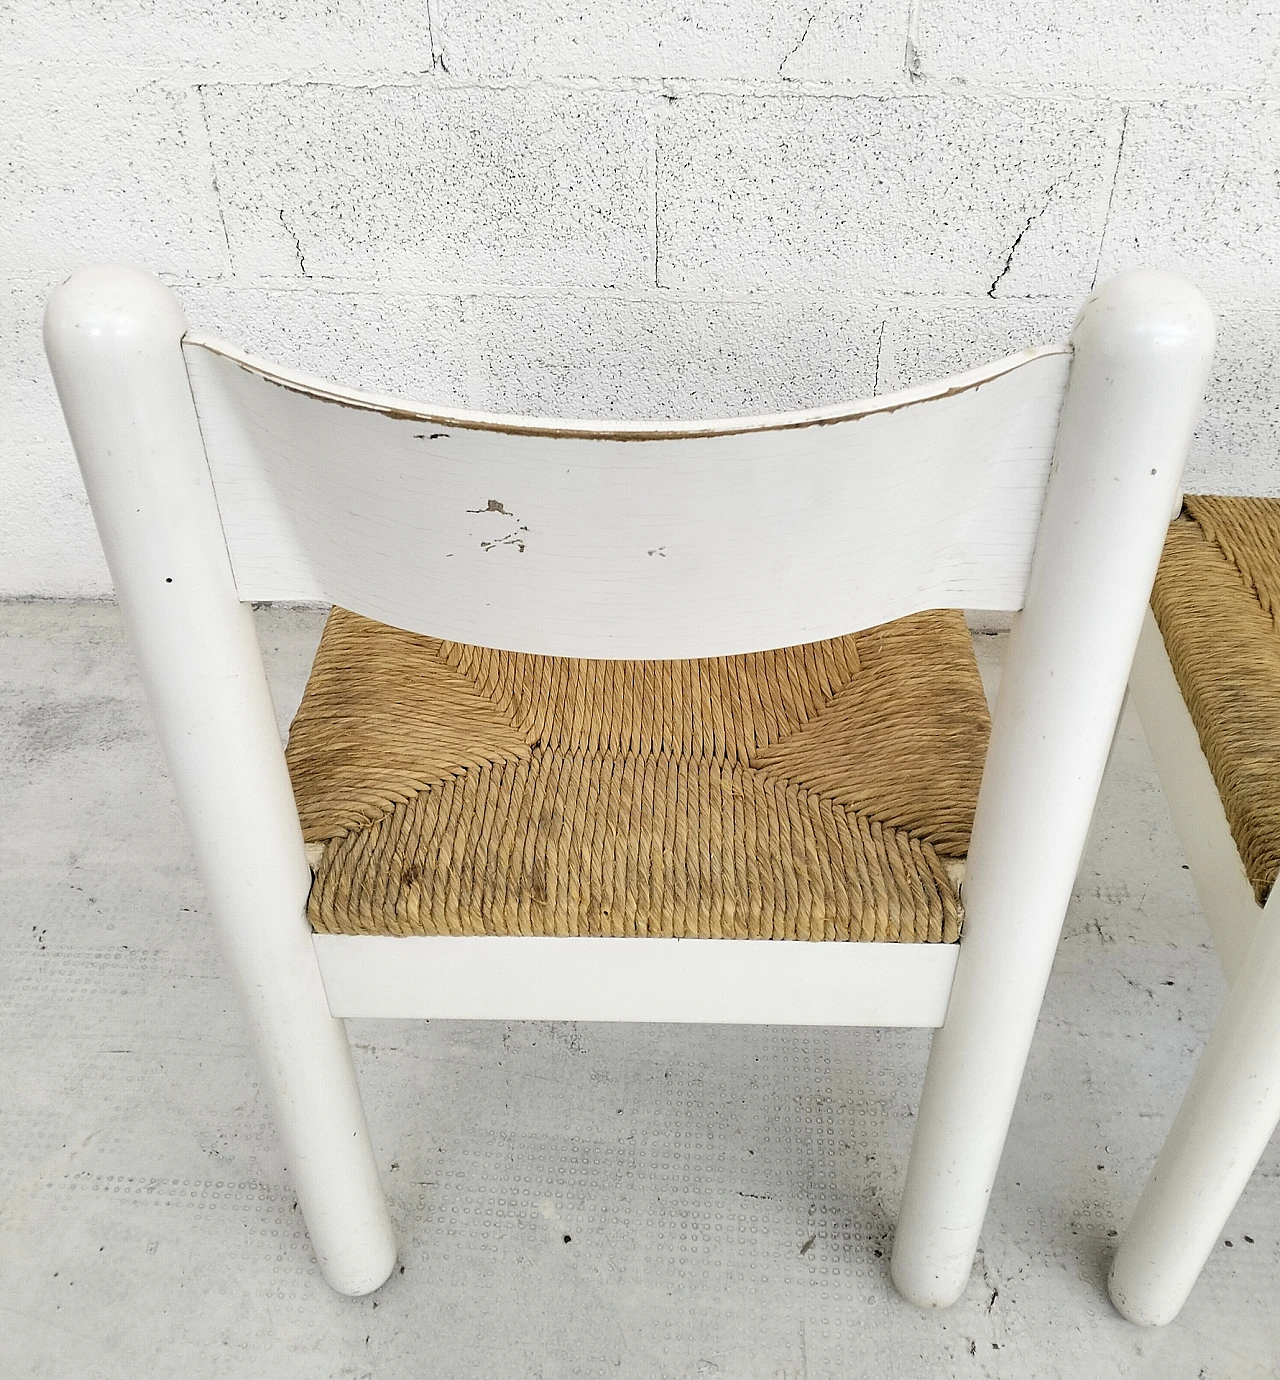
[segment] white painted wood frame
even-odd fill
[[[172,294],[140,270],[107,266],[77,271],[51,298],[45,345],[162,742],[256,1042],[302,1209],[327,1280],[349,1294],[374,1289],[392,1268],[394,1249],[338,1013],[622,1014],[632,1019],[938,1020],[892,1262],[898,1289],[920,1305],[946,1306],[965,1289],[1210,362],[1213,321],[1198,291],[1173,274],[1131,272],[1103,285],[1083,307],[1069,346],[1047,346],[933,386],[841,408],[711,423],[611,424],[464,414],[367,396],[264,365],[188,331]],[[324,597],[403,627],[514,650],[593,656],[689,656],[751,651],[852,631],[929,606],[1019,609],[999,692],[964,886],[965,928],[958,948],[755,941],[384,940],[311,935],[304,914],[310,874],[246,598]]]
[[[1280,884],[1273,888],[1265,907],[1259,906],[1228,825],[1223,806],[1154,617],[1148,612],[1131,674],[1132,693],[1231,992],[1195,1068],[1190,1085],[1115,1255],[1108,1286],[1118,1311],[1135,1323],[1158,1326],[1174,1320],[1184,1304],[1280,1120]]]
[[[815,943],[804,941],[552,937],[354,936],[316,934],[313,940],[331,1011],[337,1016],[352,1017],[938,1027],[944,1022],[960,946],[925,943]]]

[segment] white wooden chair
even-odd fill
[[[1131,692],[1150,746],[1230,990],[1114,1261],[1109,1290],[1120,1313],[1140,1324],[1166,1324],[1179,1313],[1280,1119],[1280,848],[1280,500],[1187,497],[1185,512],[1172,527],[1133,665]]]
[[[569,421],[459,413],[353,392],[272,366],[188,330],[176,300],[155,278],[130,267],[80,269],[50,299],[45,342],[112,575],[222,939],[251,1025],[300,1206],[326,1280],[345,1294],[373,1291],[389,1276],[396,1254],[341,1019],[349,1016],[911,1025],[936,1027],[892,1259],[896,1287],[920,1306],[949,1306],[966,1286],[1213,351],[1212,316],[1195,288],[1168,273],[1134,272],[1109,281],[1084,305],[1071,338],[933,385],[857,404],[713,423]],[[247,600],[322,599],[394,628],[512,652],[583,658],[723,657],[833,638],[929,609],[1020,610],[1004,667],[966,864],[963,942],[787,942],[774,939],[315,933],[307,920],[312,874]]]

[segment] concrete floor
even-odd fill
[[[0,1144],[0,1375],[7,1377],[153,1377],[342,1380],[462,1377],[788,1377],[1158,1377],[1162,1380],[1247,1380],[1280,1370],[1273,1306],[1280,1284],[1280,1158],[1268,1154],[1179,1322],[1145,1333],[1112,1313],[1103,1286],[1113,1239],[1134,1201],[1224,991],[1141,734],[1125,722],[1070,913],[971,1287],[954,1310],[927,1316],[898,1300],[886,1261],[928,1041],[927,1032],[529,1024],[351,1023],[357,1063],[401,1246],[402,1271],[368,1300],[343,1300],[322,1285],[290,1195],[115,609],[104,604],[0,605],[0,743],[4,760],[0,922],[5,946]],[[275,610],[259,616],[283,721],[296,703],[321,623],[314,611]],[[997,664],[1000,638],[978,637],[984,667]]]

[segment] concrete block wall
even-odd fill
[[[452,404],[585,415],[710,415],[808,405],[907,386],[1060,334],[1097,278],[1139,263],[1179,268],[1201,283],[1220,314],[1220,351],[1187,482],[1207,490],[1280,493],[1280,11],[1270,0],[1041,0],[725,0],[571,4],[564,0],[372,0],[360,5],[249,0],[12,0],[0,13],[0,293],[0,594],[104,594],[108,582],[39,347],[39,318],[46,293],[76,264],[126,258],[157,270],[181,294],[192,322],[267,355],[351,383]]]

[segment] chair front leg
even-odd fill
[[[1190,1085],[1118,1249],[1108,1281],[1112,1300],[1122,1315],[1138,1324],[1159,1325],[1171,1322],[1183,1306],[1280,1119],[1280,887],[1276,885],[1263,911],[1250,949],[1195,1070]]]

